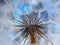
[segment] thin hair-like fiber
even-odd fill
[[[49,24],[45,24],[41,23],[45,21],[46,19],[47,21],[47,18],[42,20],[43,21],[40,21],[42,17],[38,17],[38,13],[33,12],[31,15],[23,15],[22,20],[23,21],[17,20],[15,20],[21,23],[23,24],[15,25],[13,26],[18,27],[23,29],[20,29],[16,32],[21,32],[21,36],[23,39],[21,40],[24,40],[24,44],[27,40],[27,39],[30,41],[27,41],[31,43],[29,44],[33,44],[37,43],[37,40],[39,43],[38,36],[36,35],[40,35],[43,39],[44,38],[46,42],[46,45],[48,45],[48,41],[49,42],[53,45],[54,45],[52,41],[50,41],[46,35],[41,31],[41,29],[46,30],[47,29],[46,26],[47,25]],[[30,39],[28,39],[28,35],[29,37],[30,35]],[[23,27],[24,27],[26,28],[21,28]]]

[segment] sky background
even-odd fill
[[[20,4],[24,2],[24,0],[21,1],[19,0],[17,1],[17,0],[15,0],[15,2],[13,0],[12,3],[8,3],[7,1],[9,0],[0,0],[0,45],[20,45],[20,44],[23,45],[22,43],[19,43],[14,41],[12,41],[12,39],[8,38],[9,36],[8,36],[8,30],[11,30],[13,28],[11,27],[12,21],[11,21],[13,16],[12,15],[11,12],[13,12],[14,9],[17,9],[18,10],[17,8],[17,4],[20,3]],[[41,10],[42,12],[43,10],[47,10],[48,13],[49,14],[49,18],[51,21],[53,23],[51,25],[49,25],[50,28],[49,28],[48,34],[47,34],[49,38],[51,38],[53,41],[55,45],[60,45],[60,0],[41,0],[42,4],[43,4],[44,8],[43,10]],[[31,4],[35,4],[36,2],[35,0],[33,0]],[[41,42],[43,43],[43,39],[41,39]],[[18,12],[16,14],[21,14]],[[25,1],[26,3],[29,3]],[[39,2],[40,0],[38,0]],[[12,37],[13,38],[14,36]],[[44,44],[41,44],[44,45]],[[17,2],[19,2],[17,3]],[[27,1],[28,1],[28,0]],[[19,1],[20,1],[20,2]],[[15,7],[15,8],[14,7]]]

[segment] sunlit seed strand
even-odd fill
[[[34,23],[35,17],[34,18],[35,13],[33,12],[32,11],[31,18],[31,23]]]
[[[38,15],[35,15],[35,19],[34,22],[37,23],[37,21]]]
[[[28,25],[30,21],[29,19],[29,16],[27,14],[26,16],[28,20],[27,23],[28,21]]]
[[[23,19],[23,21],[27,24],[28,24],[26,20],[27,19]]]
[[[46,19],[47,21],[47,18],[37,23],[38,24],[44,22]]]
[[[44,25],[45,26],[49,24],[49,23],[45,24],[41,24],[39,25]]]
[[[23,29],[14,29],[14,31],[18,33],[22,31],[24,31],[25,28],[21,28]]]
[[[29,36],[27,36],[24,41],[24,45],[27,40],[27,37]]]
[[[35,16],[34,24],[35,23],[36,25],[37,21],[37,16]]]
[[[42,32],[39,30],[38,30],[40,33],[46,37],[46,35]]]
[[[31,17],[31,24],[32,24],[34,19],[32,18],[34,18],[32,14]]]
[[[37,30],[39,33],[47,38],[47,36],[37,28]]]
[[[34,16],[32,16],[32,20],[31,18],[32,23],[34,23]]]
[[[37,34],[44,38],[46,41],[46,39],[38,30],[40,29],[37,29]]]
[[[27,16],[29,21],[28,20],[30,26],[31,22],[31,15],[25,15]]]
[[[24,39],[24,44],[27,40],[28,36],[27,32],[24,38],[25,40]],[[25,38],[26,38],[27,39],[25,39]]]
[[[34,25],[35,16],[34,18],[34,14],[32,18],[32,22]]]
[[[46,39],[44,39],[48,41],[53,45],[54,45],[48,38],[45,34],[41,32],[44,37],[45,35]]]
[[[36,21],[36,15],[34,16],[35,20],[34,18],[34,24]]]
[[[47,38],[48,41],[53,45],[55,44],[50,40]]]
[[[34,24],[36,22],[34,22],[36,17],[34,16],[38,14],[34,12],[33,12],[32,12],[31,16],[31,20]]]
[[[46,43],[46,45],[48,45],[48,41],[42,34],[41,37],[45,39]]]
[[[15,25],[13,26],[20,27],[27,27],[24,25]]]
[[[24,15],[23,20],[27,25],[28,23],[27,24],[27,19]]]
[[[40,21],[42,17],[39,17],[36,21],[37,24],[39,21],[39,19]]]
[[[45,24],[42,23],[38,25],[47,26],[48,24],[52,24],[50,23],[43,23]]]
[[[47,39],[40,33],[39,32],[37,29],[37,33],[43,38],[47,41]]]
[[[43,29],[47,29],[43,26],[38,26],[38,28]]]
[[[47,37],[46,35],[42,35],[41,33],[40,36],[43,37],[46,41],[49,41],[52,45],[54,45]],[[44,36],[45,36],[45,37]],[[45,38],[46,37],[46,38]]]
[[[29,17],[30,21],[30,24],[32,24],[33,20],[32,21],[33,15],[30,15],[30,19]]]
[[[20,42],[22,41],[21,33],[18,38],[19,38]]]
[[[23,38],[24,39],[25,37],[26,39],[28,35],[27,31],[26,33]]]
[[[29,19],[27,15],[26,16],[28,25],[29,23]]]
[[[22,31],[26,28],[19,29],[17,28],[16,30],[14,27],[14,31],[20,32],[18,31]]]
[[[29,17],[25,16],[27,24],[28,24],[28,18]]]
[[[27,33],[22,37],[24,41],[25,38],[27,38],[26,35],[27,37]]]
[[[23,38],[26,32],[26,30],[25,30],[21,32],[21,35]]]
[[[26,29],[24,28],[23,28],[18,31],[24,31]]]
[[[48,24],[41,24],[43,25],[39,25],[39,28],[43,29],[47,29],[46,26]]]
[[[47,36],[45,36],[47,41],[48,41],[53,45],[54,45],[52,41],[49,40]]]
[[[36,24],[36,21],[37,15],[34,15],[34,24]]]
[[[39,24],[38,27],[43,27],[47,25],[48,24]]]
[[[16,20],[19,22],[25,25],[26,25],[26,23],[19,20]]]
[[[31,25],[32,19],[31,21],[32,16],[30,14],[29,21],[29,25]]]
[[[37,22],[42,19],[40,18],[43,18],[42,15],[37,21]],[[44,16],[46,16],[45,14]]]

